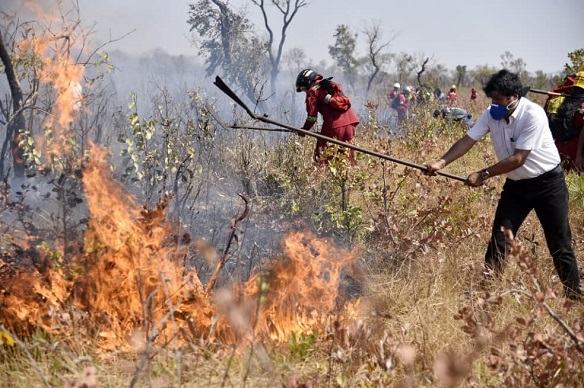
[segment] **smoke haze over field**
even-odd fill
[[[331,63],[327,47],[334,42],[333,34],[337,25],[345,24],[359,34],[358,48],[363,55],[365,47],[363,28],[375,21],[380,22],[385,38],[398,34],[389,47],[390,52],[420,53],[451,69],[461,64],[471,70],[478,65],[500,66],[500,55],[507,51],[524,60],[530,73],[541,69],[547,73],[560,72],[568,60],[567,53],[583,47],[584,26],[580,19],[584,11],[584,2],[580,0],[531,0],[527,2],[500,0],[485,2],[471,2],[464,0],[427,1],[396,1],[368,0],[360,3],[353,0],[338,0],[334,2],[322,0],[312,0],[308,6],[300,9],[290,27],[285,49],[302,48],[310,61],[306,66],[314,65],[321,60]],[[87,26],[95,22],[98,41],[105,42],[125,36],[122,40],[108,45],[108,50],[119,49],[131,54],[137,54],[160,48],[173,55],[196,55],[196,48],[192,45],[187,21],[188,4],[195,4],[195,0],[168,1],[142,0],[79,0],[82,23]],[[256,25],[257,31],[264,32],[261,14],[249,0],[233,0],[229,3],[237,9],[245,5],[251,19]],[[24,4],[37,4],[41,1],[4,0],[2,8],[8,10],[22,9]],[[45,4],[56,4],[51,0],[43,0]]]

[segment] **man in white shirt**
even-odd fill
[[[560,157],[551,134],[545,112],[542,107],[521,96],[522,86],[519,76],[506,70],[502,70],[492,76],[483,89],[492,102],[491,106],[483,112],[473,127],[448,150],[441,159],[427,165],[427,174],[431,175],[465,154],[489,132],[498,161],[496,164],[470,174],[464,184],[475,187],[481,186],[489,177],[506,174],[506,179],[496,211],[492,229],[492,234],[485,257],[485,265],[489,272],[500,273],[510,250],[503,229],[511,230],[514,236],[529,213],[534,209],[543,229],[547,244],[560,279],[563,283],[565,295],[572,299],[582,299],[577,262],[572,247],[571,232],[568,215],[568,192],[560,162]]]

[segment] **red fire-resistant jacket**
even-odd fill
[[[577,169],[577,167],[575,163],[578,155],[578,145],[580,134],[584,129],[584,104],[582,104],[580,108],[574,115],[573,122],[575,133],[573,138],[569,140],[559,140],[555,141],[556,146],[561,157],[563,166],[566,171],[573,171]]]
[[[317,114],[320,113],[322,115],[323,119],[322,131],[324,131],[341,127],[348,125],[356,125],[360,122],[357,116],[351,108],[345,112],[342,112],[335,110],[324,102],[327,92],[318,86],[319,81],[307,91],[305,102],[306,104],[307,118],[302,128],[306,130],[310,130],[317,120]]]

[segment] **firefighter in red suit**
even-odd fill
[[[400,91],[401,87],[399,83],[395,83],[393,86],[393,89],[387,93],[387,97],[390,102],[397,97],[400,93]]]
[[[478,94],[476,88],[472,87],[471,92],[470,100],[475,103],[478,97]]]
[[[400,124],[404,122],[408,119],[409,113],[409,105],[410,99],[408,99],[408,92],[407,87],[404,91],[399,94],[396,98],[398,98],[399,104],[397,104],[396,110],[398,114],[398,121]]]
[[[323,80],[323,76],[310,69],[306,69],[299,73],[296,82],[296,88],[297,92],[306,92],[305,104],[306,104],[307,117],[302,129],[309,130],[313,127],[317,120],[318,112],[322,115],[323,122],[321,130],[322,135],[336,139],[343,142],[352,143],[355,136],[355,128],[359,124],[359,120],[354,111],[350,108],[344,112],[337,111],[327,104],[327,92],[319,84]],[[326,166],[330,157],[326,158],[322,156],[324,150],[328,142],[325,140],[318,139],[316,145],[314,153],[314,162],[321,166]],[[349,148],[349,160],[352,166],[355,164],[354,150]]]
[[[580,72],[575,75],[567,76],[564,80],[564,84],[552,90],[561,96],[554,95],[550,95],[544,106],[549,120],[550,128],[554,137],[555,143],[560,155],[565,172],[576,171],[580,173],[584,172],[584,72]]]
[[[452,85],[447,95],[447,100],[449,104],[454,104],[457,100],[457,96],[456,85]]]

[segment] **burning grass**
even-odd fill
[[[154,210],[140,209],[120,185],[112,179],[104,150],[94,146],[83,174],[83,184],[90,214],[89,224],[83,238],[82,254],[59,267],[50,258],[51,252],[32,247],[5,259],[0,267],[0,281],[2,285],[0,319],[7,333],[20,338],[29,338],[39,330],[57,338],[75,337],[76,341],[93,343],[102,349],[145,352],[148,347],[186,346],[195,343],[234,345],[240,349],[257,348],[265,339],[285,343],[295,333],[303,336],[326,331],[337,317],[351,318],[356,316],[355,306],[338,297],[342,272],[348,269],[354,272],[357,256],[356,252],[344,252],[308,233],[292,232],[283,242],[283,255],[272,260],[268,267],[242,284],[233,284],[217,290],[205,290],[194,269],[184,267],[184,256],[198,244],[184,244],[178,239],[165,215],[166,203],[160,203]]]

